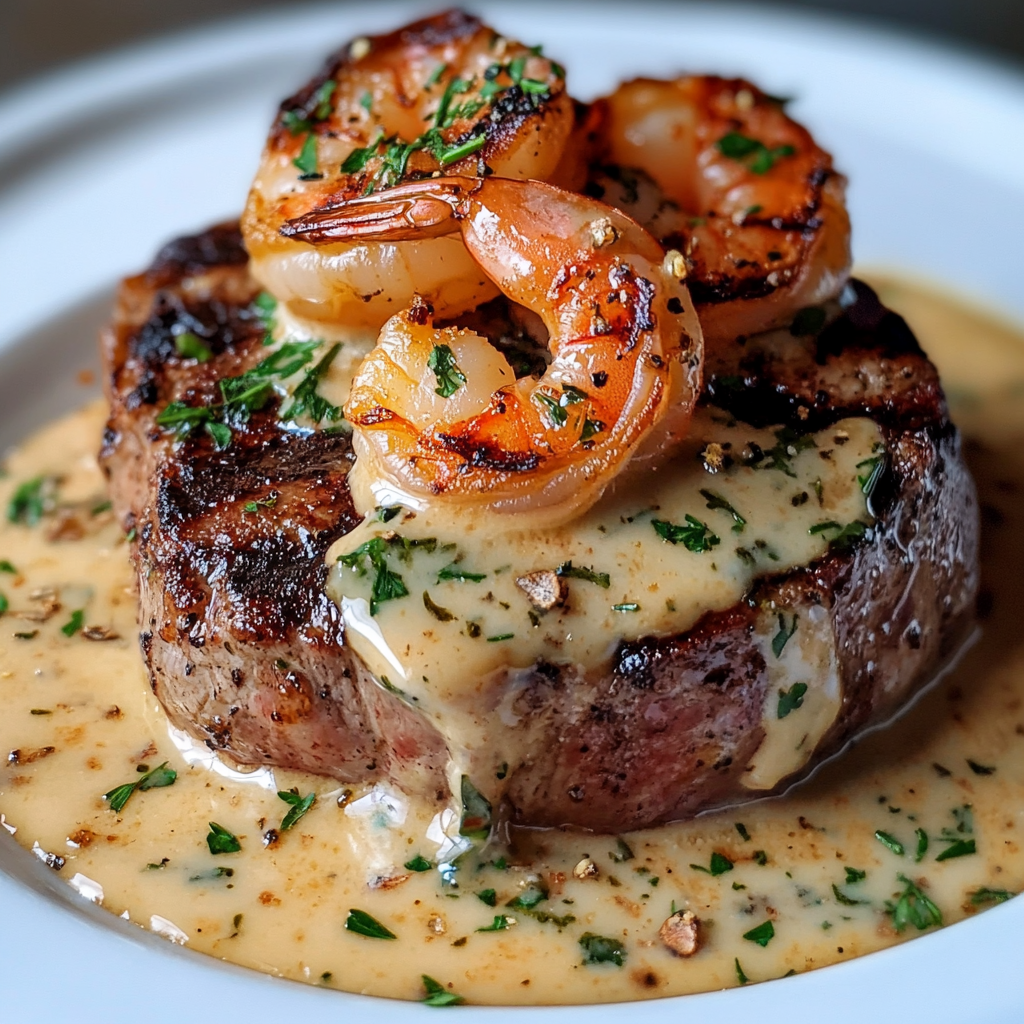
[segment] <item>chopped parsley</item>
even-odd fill
[[[0,562],[0,572],[1,572],[13,575],[17,575],[17,570],[9,560],[3,559]]]
[[[493,932],[506,930],[515,925],[516,921],[515,918],[508,915],[500,914],[502,915],[495,915],[490,925],[476,929],[477,932]]]
[[[7,597],[0,591],[0,616],[6,613],[9,609],[9,601]]]
[[[493,908],[497,903],[497,897],[496,890],[492,888],[488,888],[477,892],[475,895],[486,905]]]
[[[301,382],[294,388],[290,405],[280,414],[283,420],[293,420],[304,415],[317,424],[326,420],[334,422],[341,416],[341,409],[326,400],[316,389],[341,349],[341,343],[336,343],[330,349],[317,363],[306,371]]]
[[[428,591],[424,590],[422,596],[423,604],[433,617],[439,621],[444,622],[456,621],[457,617],[449,610],[435,603],[431,598]]]
[[[734,869],[734,864],[726,856],[716,851],[711,855],[709,868],[692,863],[688,866],[693,870],[709,874],[716,877]]]
[[[742,532],[747,523],[746,519],[721,495],[706,489],[701,489],[700,493],[707,502],[706,507],[710,510],[721,510],[729,514],[734,519],[733,532]]]
[[[308,812],[315,802],[317,796],[313,791],[303,798],[297,791],[278,791],[277,796],[290,805],[290,809],[285,815],[280,826],[280,831],[288,831]]]
[[[904,889],[896,901],[886,901],[886,910],[890,914],[894,928],[900,934],[908,924],[913,924],[920,930],[943,924],[940,910],[932,900],[928,898],[918,885],[901,873],[897,877],[904,885]]]
[[[831,888],[836,899],[840,904],[848,906],[867,905],[871,902],[868,900],[862,900],[853,898],[844,893],[837,884],[833,883]]]
[[[120,812],[136,790],[145,791],[156,788],[162,788],[172,785],[176,781],[177,773],[164,762],[135,782],[119,786],[103,795],[103,799],[107,801],[110,809],[116,812]]]
[[[720,538],[710,531],[709,527],[704,523],[687,513],[685,526],[661,520],[652,520],[652,525],[656,533],[665,540],[673,544],[682,543],[686,549],[694,553],[704,553],[720,543]]]
[[[206,837],[207,844],[211,854],[216,855],[238,852],[242,849],[239,839],[231,832],[219,824],[211,821],[208,825],[210,830]]]
[[[300,107],[289,110],[282,114],[282,124],[294,136],[311,130],[314,124],[327,120],[333,111],[332,99],[337,86],[337,81],[330,77],[320,85],[304,108]]]
[[[929,837],[926,831],[920,827],[915,830],[916,844],[915,856],[914,858],[915,862],[920,862],[924,858],[929,846]]]
[[[983,765],[973,760],[968,758],[966,762],[973,773],[980,776],[986,776],[994,774],[997,769],[993,766],[989,766]]]
[[[799,682],[794,684],[787,690],[780,688],[777,709],[777,719],[785,719],[792,711],[797,710],[803,705],[803,700],[808,688],[806,683]]]
[[[640,605],[635,602],[624,602],[612,605],[612,610],[621,613],[630,613],[640,611]]]
[[[374,537],[360,545],[352,552],[339,556],[338,561],[345,566],[353,570],[360,576],[365,576],[369,568],[373,570],[374,577],[371,589],[370,614],[375,615],[383,603],[408,596],[409,592],[401,575],[390,569],[387,563],[386,552],[390,542],[382,537]]]
[[[480,582],[486,578],[487,573],[473,573],[460,568],[457,564],[453,562],[440,570],[438,574],[437,581]]]
[[[991,903],[992,904],[1004,902],[1012,898],[1014,894],[1004,889],[994,889],[986,887],[982,887],[968,894],[970,902],[973,906],[980,906]]]
[[[466,383],[466,377],[458,366],[452,349],[446,345],[435,345],[432,350],[427,363],[428,367],[434,374],[438,385],[434,392],[445,399],[449,398]]]
[[[478,841],[486,840],[490,834],[492,815],[492,808],[490,803],[476,788],[467,776],[463,775],[461,779],[461,790],[462,812],[459,833],[463,837]]]
[[[854,521],[844,526],[833,520],[817,523],[808,529],[809,534],[814,535],[834,530],[838,532],[829,540],[830,551],[840,553],[848,552],[856,542],[868,535],[869,527],[860,521]]]
[[[564,578],[571,578],[583,580],[597,585],[605,589],[610,588],[610,577],[609,573],[597,572],[589,567],[573,565],[572,561],[567,561],[559,565],[555,571],[557,576]]]
[[[905,849],[902,843],[889,833],[882,830],[877,830],[874,834],[876,839],[891,852],[897,856],[903,857],[905,853]]]
[[[973,838],[966,840],[958,839],[951,842],[947,848],[936,856],[935,860],[938,862],[974,854],[976,853],[976,842]]]
[[[398,937],[385,926],[365,911],[353,908],[349,912],[344,925],[345,929],[367,937],[390,940],[394,940]]]
[[[424,974],[421,977],[424,988],[427,994],[421,1003],[434,1007],[445,1007],[464,1003],[464,997],[448,990],[433,978]]]
[[[848,866],[845,867],[846,879],[846,884],[853,884],[866,879],[867,875],[866,871],[857,869]]]
[[[771,920],[767,920],[760,925],[744,933],[742,937],[746,940],[756,943],[762,947],[766,947],[774,936],[775,932],[773,924]]]
[[[616,837],[616,850],[609,853],[610,859],[617,863],[622,863],[634,859],[635,855],[631,847],[620,837]]]
[[[73,611],[68,622],[61,627],[61,631],[65,637],[71,637],[76,633],[82,629],[84,622],[84,610],[81,609]]]
[[[430,870],[432,866],[431,862],[422,856],[418,854],[409,861],[405,862],[404,866],[406,870],[420,873],[425,872]]]
[[[206,363],[212,356],[212,351],[203,339],[191,332],[185,332],[175,337],[175,347],[178,354],[185,358],[191,358],[200,363]]]
[[[734,961],[735,970],[738,981],[740,985],[745,985],[749,983],[749,979],[745,974],[737,957]]]
[[[776,658],[780,658],[788,642],[796,632],[798,621],[798,616],[795,612],[790,623],[787,627],[784,614],[779,611],[778,616],[779,628],[771,643],[772,652]],[[786,717],[780,711],[779,718]],[[805,684],[803,692],[807,689]]]
[[[300,171],[303,176],[311,176],[318,173],[317,135],[310,133],[306,136],[298,156],[292,160],[292,164]]]
[[[716,147],[724,156],[745,164],[751,172],[761,176],[768,173],[779,160],[794,155],[797,150],[790,144],[769,148],[761,141],[734,131],[730,131],[716,142]]]
[[[610,938],[587,932],[577,940],[583,951],[583,965],[589,965],[605,963],[612,963],[620,967],[624,966],[627,956],[627,952],[623,944],[616,939]]]
[[[45,476],[38,476],[22,483],[17,487],[8,504],[7,517],[11,523],[21,523],[29,527],[37,525],[52,503],[52,479]]]
[[[817,447],[813,437],[808,434],[801,434],[789,427],[784,427],[775,432],[776,445],[763,452],[765,459],[762,469],[778,469],[789,477],[797,477],[791,466],[791,459],[803,451]]]
[[[735,825],[736,830],[744,841],[750,841],[751,837],[747,829],[743,823],[737,822]]]
[[[876,455],[857,463],[857,469],[866,469],[864,475],[858,474],[857,479],[863,493],[868,499],[872,496],[885,470],[885,458],[881,455]]]

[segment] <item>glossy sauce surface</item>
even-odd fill
[[[878,281],[882,300],[905,315],[942,372],[985,508],[983,621],[980,639],[955,670],[891,728],[873,735],[786,797],[618,839],[548,832],[515,834],[510,846],[469,852],[445,885],[436,870],[415,870],[440,857],[445,823],[392,790],[350,791],[325,780],[285,773],[215,774],[183,739],[179,750],[146,683],[135,642],[135,600],[123,539],[104,504],[103,483],[93,458],[104,414],[97,405],[48,428],[11,456],[0,489],[3,508],[25,481],[56,476],[54,504],[36,527],[4,521],[0,529],[0,589],[9,607],[0,618],[0,821],[15,840],[48,862],[85,897],[189,947],[254,968],[343,989],[413,999],[424,997],[423,973],[475,1003],[589,1002],[661,996],[766,980],[869,952],[916,935],[934,919],[927,904],[909,897],[901,875],[919,885],[947,924],[1024,888],[1024,647],[1016,620],[1024,597],[1024,344],[1015,332],[917,286]],[[474,612],[461,595],[496,582],[437,584],[436,555],[409,569],[417,616],[428,614],[421,588],[460,619],[439,624],[461,629]],[[641,521],[667,557],[719,564],[719,573],[742,590],[744,559],[720,557],[738,545],[728,517],[701,505],[691,513],[712,524],[722,544],[703,554],[669,548]],[[657,936],[673,909],[691,909],[700,920],[701,949],[690,959],[674,955]],[[654,603],[615,581],[614,590],[573,578],[571,592],[610,620],[614,603]],[[172,785],[135,791],[118,813],[102,797],[166,761],[178,774]],[[567,559],[633,579],[617,555],[601,566],[579,537],[575,547],[545,551],[543,563]],[[368,913],[398,938],[373,938],[344,928],[351,908]],[[276,793],[293,789],[317,799],[289,831],[280,827],[291,806]],[[207,841],[211,820],[238,837],[240,852],[212,854]],[[676,498],[673,516],[693,506],[693,493]],[[634,525],[621,523],[624,552]],[[513,628],[530,620],[525,601]],[[414,520],[401,530],[431,531]],[[492,628],[506,626],[498,607]],[[726,496],[742,511],[740,492]]]

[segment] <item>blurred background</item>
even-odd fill
[[[64,63],[127,44],[262,8],[289,6],[289,0],[0,0],[0,90]],[[1024,67],[1024,0],[791,0],[786,6],[816,9],[886,24],[935,39],[985,49]],[[455,0],[438,0],[438,8]]]

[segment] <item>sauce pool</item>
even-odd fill
[[[9,457],[0,486],[2,508],[17,498],[21,522],[0,524],[0,747],[0,826],[88,898],[175,942],[260,971],[350,991],[410,999],[427,997],[423,974],[474,1004],[585,1003],[674,995],[768,980],[871,952],[963,918],[1024,889],[1024,647],[1017,621],[1024,591],[1024,339],[1011,329],[918,285],[883,277],[872,281],[884,303],[903,313],[940,369],[981,497],[984,518],[981,638],[952,671],[896,723],[870,736],[789,795],[621,838],[554,832],[520,832],[505,846],[468,855],[449,885],[432,867],[443,839],[432,812],[392,789],[361,789],[298,773],[211,771],[207,752],[172,734],[146,680],[136,644],[134,584],[123,538],[109,510],[95,457],[105,413],[99,402],[42,430]],[[700,921],[701,949],[691,958],[678,957],[658,938],[661,925],[676,910],[691,910]],[[395,938],[345,927],[359,910]],[[118,812],[116,789],[138,783]]]

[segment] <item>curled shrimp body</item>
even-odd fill
[[[416,240],[400,247],[388,241],[340,241],[312,246],[310,236],[294,230],[295,220],[314,211],[324,214],[352,199],[445,169],[464,176],[492,173],[515,178],[549,178],[558,168],[576,116],[560,67],[533,49],[505,39],[471,15],[451,10],[382,36],[358,39],[329,60],[326,70],[283,104],[273,126],[242,218],[243,233],[255,278],[295,316],[310,321],[376,329],[419,294],[428,298],[440,314],[451,315],[471,308],[497,293],[455,236]]]
[[[833,170],[831,157],[815,143],[808,131],[785,114],[783,102],[768,96],[745,80],[691,75],[670,81],[640,79],[623,84],[607,99],[600,101],[599,158],[587,191],[628,211],[669,248],[679,249],[687,259],[690,287],[709,345],[792,323],[800,309],[819,304],[841,292],[850,271],[849,221],[844,202],[844,179]]]
[[[357,461],[352,477],[353,495],[361,509],[396,501],[419,508],[433,500],[487,507],[500,512],[538,513],[546,523],[566,520],[588,508],[641,447],[648,451],[684,435],[700,384],[702,349],[700,327],[678,268],[649,233],[620,212],[590,198],[538,182],[451,177],[407,185],[350,203],[330,230],[346,237],[407,239],[457,230],[481,269],[509,299],[538,315],[547,329],[551,362],[544,374],[517,379],[503,353],[469,330],[435,327],[429,307],[421,303],[389,320],[354,380],[344,414],[354,426]]]

